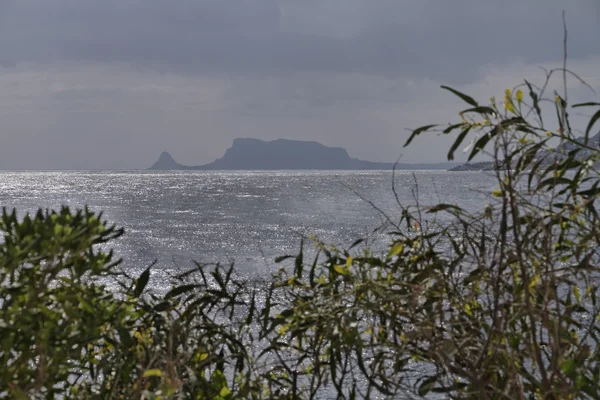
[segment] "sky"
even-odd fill
[[[561,12],[567,11],[569,66],[596,89],[596,95],[572,79],[568,85],[571,99],[599,101],[600,85],[600,0],[129,0],[0,0],[0,169],[136,169],[149,167],[163,151],[169,151],[179,163],[195,165],[207,163],[221,156],[235,138],[316,140],[326,145],[345,147],[352,157],[377,161],[428,162],[444,161],[452,136],[422,135],[408,148],[402,148],[410,129],[430,123],[455,121],[463,104],[439,86],[449,85],[484,101],[527,79],[540,83],[545,75],[540,68],[561,66],[563,34]]]

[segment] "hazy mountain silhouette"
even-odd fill
[[[169,153],[164,151],[160,154],[159,158],[153,165],[150,169],[155,170],[174,170],[181,169],[181,165],[177,163]]]
[[[579,149],[574,159],[586,160],[596,153],[594,150],[590,150],[589,147],[600,151],[600,131],[596,135],[588,137],[587,146],[584,146],[585,142],[585,136],[575,138],[575,143],[566,141],[558,145],[554,150],[542,149],[537,154],[536,159],[542,160],[542,166],[548,166],[555,162],[560,162],[565,160],[570,152],[577,149]],[[466,163],[450,169],[452,171],[489,171],[494,170],[494,164],[491,160],[484,162]]]
[[[579,159],[587,159],[595,153],[595,151],[589,149],[584,146],[579,146],[575,143],[565,141],[561,144],[552,152],[547,150],[542,154],[551,156],[552,161],[562,161],[567,157],[568,153],[578,148],[579,150],[575,157]],[[598,149],[600,148],[600,130],[596,135],[588,137],[587,147]],[[582,136],[575,139],[575,142],[585,145],[585,136]]]
[[[340,147],[329,147],[314,141],[303,141],[280,139],[270,141],[248,138],[237,138],[223,156],[211,163],[199,166],[186,166],[179,164],[166,152],[162,152],[157,162],[149,169],[154,170],[268,170],[293,169],[344,170],[359,170],[392,169],[395,163],[363,161],[355,158],[351,158],[345,149]],[[417,164],[404,164],[397,165],[397,169],[446,169],[457,164],[453,163]]]

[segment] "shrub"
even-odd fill
[[[15,213],[3,210],[0,227],[5,239],[0,245],[0,361],[4,367],[0,371],[0,397],[23,398],[166,398],[176,394],[189,398],[230,398],[231,394],[224,372],[226,355],[237,359],[236,372],[245,371],[245,349],[242,342],[243,331],[233,330],[230,323],[217,323],[212,320],[231,308],[235,299],[223,290],[231,281],[231,267],[223,275],[223,267],[217,266],[212,272],[215,281],[222,285],[221,290],[189,284],[177,287],[161,298],[144,292],[150,276],[150,267],[135,280],[118,269],[120,260],[114,261],[112,252],[105,252],[100,246],[121,235],[122,231],[101,221],[100,217],[86,209],[71,213],[67,207],[57,212],[40,211],[33,217],[27,214],[20,222]],[[238,396],[245,397],[253,389],[243,384],[234,386]],[[182,297],[192,289],[197,290],[192,299]],[[240,377],[231,375],[232,382]]]

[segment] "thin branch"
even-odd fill
[[[563,43],[563,66],[562,70],[563,74],[564,99],[565,103],[569,102],[568,101],[567,82],[567,38],[568,34],[566,20],[566,13],[563,9],[562,15],[563,27],[564,34]],[[563,110],[563,114],[566,114],[566,110]],[[563,115],[565,118],[567,116]]]
[[[396,202],[402,211],[403,210],[405,209],[402,205],[400,201],[399,196],[395,187],[395,175],[398,164],[402,156],[403,155],[400,155],[394,164],[392,171],[392,191],[395,197]]]
[[[386,221],[392,226],[400,231],[400,227],[388,216],[386,212],[376,205],[373,202],[362,195],[356,190],[349,185],[345,183],[340,180],[338,180],[339,183],[358,197],[363,201],[367,203],[382,216],[383,216]],[[382,229],[385,225],[383,223],[379,229]]]

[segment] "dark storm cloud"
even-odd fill
[[[356,73],[386,76],[411,76],[464,81],[484,66],[503,64],[518,60],[530,63],[543,63],[559,57],[562,32],[560,14],[562,9],[567,9],[571,39],[570,56],[576,58],[600,53],[600,7],[596,0],[563,1],[555,0],[503,1],[461,0],[445,1],[361,0],[143,0],[3,0],[0,10],[0,59],[4,65],[22,62],[122,62],[163,71],[187,73],[222,73],[268,76],[301,72]]]
[[[408,128],[456,119],[457,99],[439,89],[440,84],[450,84],[483,101],[526,78],[538,83],[544,77],[538,66],[559,67],[562,56],[562,10],[566,8],[569,31],[569,64],[600,92],[600,0],[119,0],[0,0],[0,169],[124,169],[148,167],[163,150],[170,151],[182,163],[195,164],[208,163],[221,155],[235,137],[278,138],[317,140],[328,145],[345,147],[353,157],[392,162],[402,151]],[[441,161],[444,157],[451,137],[422,136],[405,155],[403,162]],[[582,100],[592,100],[575,83],[570,92],[572,99],[583,93]]]

